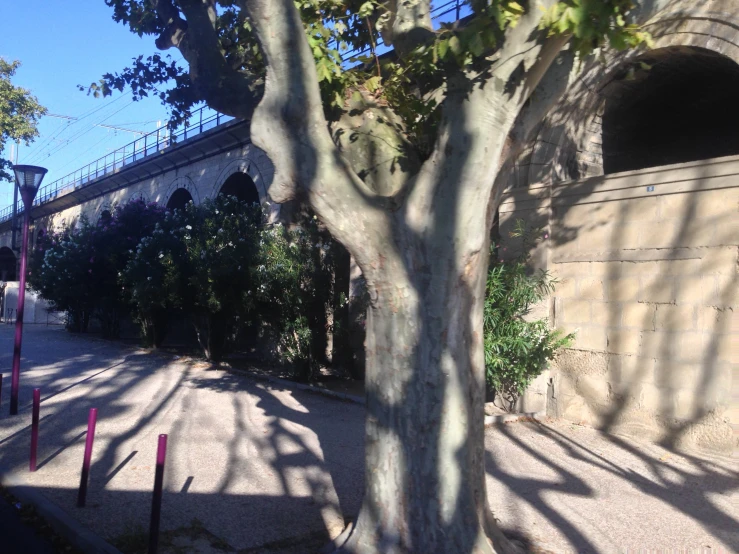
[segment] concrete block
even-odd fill
[[[578,278],[578,283],[577,288],[578,292],[577,296],[581,299],[586,300],[603,300],[604,296],[604,291],[603,282],[601,279],[590,277],[585,277],[581,278]]]
[[[586,350],[599,351],[606,351],[606,334],[605,329],[594,327],[582,327],[577,333],[574,347]]]
[[[610,402],[611,390],[609,383],[602,376],[586,375],[578,378],[576,385],[576,391],[586,400],[588,404],[593,405],[607,406]]]
[[[554,225],[570,228],[583,229],[585,226],[585,233],[594,228],[594,226],[603,225],[613,221],[616,216],[616,203],[590,203],[584,204],[569,205],[565,208],[558,206],[553,219]]]
[[[719,274],[711,276],[703,276],[706,283],[706,291],[704,294],[704,305],[716,306],[720,308],[739,308],[739,275],[735,272],[732,274]],[[708,292],[710,287],[709,280],[712,280],[713,289]]]
[[[706,341],[707,349],[706,354],[712,354],[715,350],[715,358],[720,363],[737,364],[739,368],[739,334],[736,333],[732,334],[720,335],[714,334],[710,335]],[[739,384],[739,371],[738,369],[737,381]],[[739,395],[737,395],[737,401],[739,404]]]
[[[677,194],[669,194],[658,196],[659,212],[659,221],[671,220],[684,221],[689,213],[692,211],[696,203],[696,197],[698,193],[681,193]]]
[[[641,334],[639,330],[632,329],[611,328],[607,330],[607,350],[609,353],[626,354],[637,354],[639,351]]]
[[[630,302],[621,304],[621,311],[622,317],[621,322],[621,326],[625,328],[632,328],[646,330],[650,330],[654,329],[655,317],[657,307],[653,304]]]
[[[596,326],[605,327],[616,327],[621,325],[621,304],[616,302],[601,302],[593,301],[591,304],[591,323]]]
[[[572,263],[562,263],[554,264],[552,271],[552,276],[560,280],[572,279],[574,281],[581,276],[588,275],[590,272],[589,263],[574,262]]]
[[[610,301],[628,301],[637,300],[639,295],[640,285],[639,278],[634,277],[615,279],[606,281],[606,298]]]
[[[647,383],[654,384],[655,371],[655,359],[631,355],[610,355],[608,362],[608,377],[609,381],[617,385],[619,390],[627,390],[640,387],[642,383]]]
[[[707,297],[715,297],[715,285],[713,276],[708,276],[693,275],[689,276],[676,277],[673,282],[674,288],[674,301],[679,304],[707,304],[704,300]]]
[[[739,216],[735,215],[728,218],[723,218],[719,221],[715,221],[715,230],[713,238],[713,244],[718,245],[737,245],[739,241]]]
[[[737,262],[738,250],[736,246],[717,246],[710,248],[706,248],[704,253],[700,260],[698,273],[703,274],[720,274],[734,276],[736,279],[737,271]]]
[[[672,331],[681,331],[696,329],[696,308],[691,305],[673,305],[661,304],[656,307],[655,327],[657,330]]]
[[[702,367],[701,380],[699,388],[692,391],[702,407],[707,411],[713,410],[719,408],[727,408],[735,404],[736,401],[732,387],[736,386],[733,377],[735,366],[728,363],[721,363],[717,364],[713,364]]]
[[[554,293],[554,296],[565,299],[577,298],[577,291],[576,284],[577,282],[575,278],[566,278],[557,283]]]
[[[697,308],[697,322],[698,328],[706,332],[720,334],[730,334],[739,333],[739,311],[732,308],[719,308],[711,306]]]
[[[642,289],[645,284],[650,285],[660,281],[662,279],[685,275],[700,274],[699,268],[701,260],[697,258],[691,258],[687,259],[654,259],[638,263],[638,272],[634,272],[644,278],[650,279],[642,281]],[[647,255],[653,251],[648,249]]]
[[[739,216],[739,210],[736,209],[739,202],[739,191],[736,189],[720,189],[718,190],[710,190],[695,194],[695,198],[694,219],[708,219],[715,221],[720,218],[730,219]]]
[[[638,223],[625,223],[621,225],[616,225],[612,232],[612,241],[609,245],[609,247],[626,248],[634,248],[638,246],[640,228]]]
[[[558,398],[559,412],[561,417],[566,420],[585,425],[598,426],[601,418],[592,407],[588,405],[585,399],[578,395]]]
[[[684,421],[689,420],[697,420],[702,414],[702,409],[709,403],[704,399],[699,399],[694,390],[678,390],[670,393],[668,397],[671,402],[669,408],[670,411],[665,415]]]
[[[706,337],[701,331],[695,332],[685,332],[676,334],[675,339],[678,346],[677,350],[678,354],[677,358],[683,362],[699,362],[705,359],[707,352],[705,352]]]
[[[622,200],[617,203],[618,207],[618,214],[621,221],[630,222],[652,222],[658,220],[659,206],[659,202],[658,197],[650,197],[648,198],[638,198]]]
[[[639,356],[670,361],[677,359],[678,346],[677,337],[677,333],[661,331],[650,331],[646,330],[641,332],[641,341],[638,354]]]
[[[641,226],[638,241],[638,246],[642,248],[666,248],[678,246],[676,242],[678,235],[678,230],[675,223],[667,222],[646,223]]]
[[[640,302],[658,303],[667,304],[676,302],[676,296],[674,282],[672,277],[661,275],[640,276],[640,288],[636,298]]]
[[[575,385],[577,377],[564,371],[558,371],[554,379],[554,388],[555,386],[554,395],[556,397],[562,397],[575,396],[577,392]]]
[[[693,391],[697,393],[699,385],[703,376],[704,369],[702,364],[693,362],[684,363],[663,358],[656,360],[654,381],[659,388],[674,390],[683,389]],[[709,367],[708,369],[709,373],[715,371]]]
[[[591,302],[584,300],[579,300],[571,299],[566,301],[562,301],[563,321],[567,323],[582,324],[588,324],[591,320]]]

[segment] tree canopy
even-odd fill
[[[0,57],[0,153],[4,150],[8,141],[22,142],[27,145],[38,136],[37,124],[40,117],[46,113],[46,108],[42,107],[34,96],[26,89],[13,85],[11,80],[20,65],[19,61],[9,62]],[[13,180],[12,175],[9,171],[11,164],[10,160],[0,158],[0,180]]]

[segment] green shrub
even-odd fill
[[[103,335],[107,337],[118,337],[120,318],[128,313],[127,295],[119,283],[119,276],[142,238],[151,234],[157,222],[163,219],[166,210],[155,203],[147,203],[137,199],[116,208],[110,217],[102,219],[93,225],[84,218],[74,227],[41,235],[30,258],[29,273],[29,285],[36,290],[58,310],[68,312],[71,331],[86,331],[91,318],[96,317],[100,321]]]
[[[89,225],[83,222],[82,229],[74,231],[67,229],[57,232],[49,232],[40,236],[29,259],[28,284],[53,306],[55,310],[68,312],[68,329],[77,332],[83,332],[87,330],[89,322],[97,304],[96,287],[99,275],[93,269],[94,259],[96,252],[93,246]]]
[[[331,310],[332,294],[332,276],[334,269],[334,257],[330,235],[319,227],[317,219],[306,214],[298,225],[289,228],[278,223],[264,228],[261,235],[257,262],[253,267],[254,296],[262,334],[273,338],[277,344],[276,355],[280,361],[290,364],[296,371],[298,377],[308,380],[312,378],[318,366],[325,361],[327,333],[328,329],[327,314]]]
[[[143,238],[122,274],[122,280],[129,289],[135,316],[141,327],[143,336],[155,347],[164,339],[166,315],[181,311],[189,317],[195,328],[201,348],[209,360],[218,361],[223,357],[229,341],[234,338],[253,309],[253,302],[248,295],[252,288],[250,267],[255,263],[260,236],[261,212],[260,207],[247,205],[232,197],[219,196],[196,207],[192,202],[183,209],[166,215],[149,237]]]
[[[540,302],[554,291],[557,282],[547,271],[539,270],[531,274],[529,268],[533,232],[526,232],[523,222],[517,221],[515,230],[511,234],[512,238],[523,238],[523,252],[508,262],[493,255],[487,279],[484,312],[484,341],[486,381],[504,403],[504,408],[510,411],[518,398],[535,378],[540,374],[559,349],[571,345],[574,335],[551,329],[547,319],[527,320],[531,307]]]

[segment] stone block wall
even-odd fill
[[[736,448],[739,441],[739,188],[739,157],[729,157],[509,191],[500,206],[500,228],[503,245],[514,251],[517,245],[506,237],[516,218],[546,229],[548,237],[540,243],[532,259],[537,266],[548,269],[561,282],[545,307],[555,327],[577,334],[576,343],[556,360],[551,370],[547,408],[549,414],[612,431],[642,436],[678,447],[694,446],[727,451]]]

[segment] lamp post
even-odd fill
[[[25,295],[28,243],[30,223],[30,214],[33,202],[47,169],[41,167],[28,165],[13,165],[17,189],[21,196],[24,206],[24,215],[21,249],[21,256],[19,286],[17,306],[15,337],[11,384],[11,391],[10,414],[15,416],[18,412],[18,395],[20,371],[20,363],[22,339]]]

